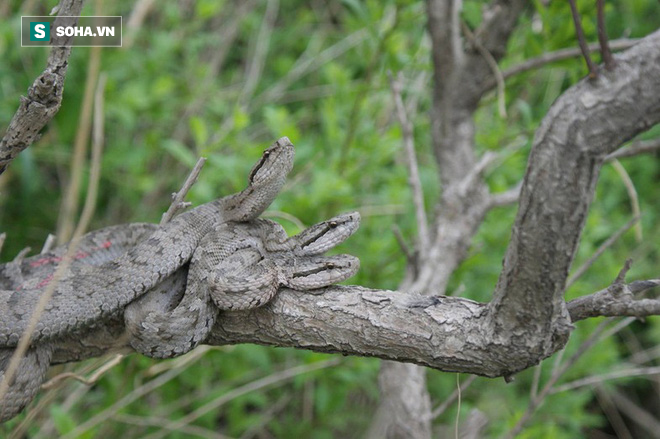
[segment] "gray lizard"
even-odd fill
[[[270,146],[250,172],[248,187],[240,192],[203,205],[182,214],[158,229],[146,239],[136,244],[118,258],[99,267],[87,265],[72,265],[69,271],[58,283],[55,290],[32,335],[32,342],[50,338],[85,327],[107,316],[115,313],[159,283],[190,260],[195,249],[206,234],[214,230],[216,225],[229,221],[248,221],[257,217],[270,205],[283,185],[293,163],[294,148],[288,138],[283,137]],[[0,346],[10,347],[15,346],[26,328],[32,311],[39,300],[43,288],[0,291]]]
[[[204,340],[212,327],[219,310],[246,309],[263,305],[270,300],[281,285],[300,290],[307,290],[327,286],[346,279],[357,272],[360,260],[348,255],[325,257],[318,256],[352,235],[359,225],[359,214],[349,213],[319,223],[290,238],[277,223],[267,220],[247,222],[219,222],[199,242],[189,264],[185,264],[126,307],[123,318],[131,346],[137,351],[156,358],[165,358],[183,354]],[[51,343],[41,341],[31,347],[22,361],[20,372],[0,406],[0,421],[8,419],[20,411],[33,397],[42,382],[53,352],[79,349],[82,355],[92,349],[97,339],[113,338],[121,325],[116,314],[124,310],[121,305],[115,314],[88,327],[78,326]],[[108,263],[125,257],[125,251],[159,230],[157,226],[150,224],[132,224],[111,227],[87,234],[81,241],[72,265],[72,272],[86,272],[92,267],[108,267]],[[19,291],[43,287],[66,251],[64,246],[52,252],[0,267],[0,288],[14,287]],[[0,349],[0,372],[4,370],[13,349]],[[260,167],[263,160],[253,170],[251,177]]]
[[[201,240],[219,224],[229,221],[248,221],[257,217],[268,207],[282,187],[293,164],[294,148],[288,138],[283,137],[268,148],[250,172],[248,186],[242,191],[203,205],[181,215],[156,230],[147,238],[138,242],[117,258],[98,266],[87,264],[72,264],[56,285],[54,291],[31,336],[31,347],[21,361],[19,374],[9,383],[9,389],[0,402],[0,422],[13,417],[33,398],[48,368],[53,349],[47,341],[82,331],[116,317],[126,305],[161,283],[189,261]],[[30,317],[47,283],[31,288],[0,290],[0,383],[4,384],[5,374],[13,349],[27,328]]]
[[[180,293],[173,289],[147,294],[127,306],[124,316],[125,325],[131,335],[130,344],[137,351],[153,358],[168,358],[184,354],[205,340],[215,321],[219,310],[241,310],[259,307],[269,302],[280,286],[301,290],[318,289],[344,280],[354,275],[359,267],[359,259],[349,255],[322,257],[321,254],[342,242],[355,232],[359,225],[359,215],[355,212],[341,215],[315,225],[292,237],[288,237],[280,225],[270,220],[260,219],[246,223],[231,222],[218,225],[215,231],[208,235],[194,252],[189,268],[185,292],[179,300]]]

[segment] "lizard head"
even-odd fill
[[[250,186],[271,186],[279,192],[284,183],[286,176],[293,167],[294,149],[293,145],[287,137],[282,137],[265,150],[260,159],[252,168],[249,175],[249,182]]]
[[[360,267],[360,263],[359,259],[353,256],[345,254],[340,255],[317,257],[309,257],[290,260],[286,270],[281,270],[279,280],[282,285],[297,290],[311,290],[326,287],[345,280],[356,274]]]
[[[344,241],[349,237],[358,229],[360,222],[360,214],[357,212],[351,212],[336,216],[306,229],[298,235],[300,245],[300,249],[295,252],[301,255],[319,255],[333,248]]]

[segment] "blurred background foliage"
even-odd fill
[[[284,190],[266,215],[281,222],[290,233],[343,211],[360,210],[363,219],[360,231],[338,250],[360,256],[363,269],[350,283],[395,290],[404,275],[406,260],[391,231],[395,225],[410,242],[415,238],[415,227],[399,128],[386,71],[404,73],[404,97],[410,108],[427,207],[431,213],[439,195],[438,178],[430,143],[429,123],[431,63],[424,2],[413,0],[217,1],[88,1],[82,14],[124,16],[124,48],[102,48],[100,71],[108,77],[105,89],[105,141],[100,188],[92,229],[133,220],[157,222],[199,155],[209,160],[187,199],[196,205],[241,189],[252,164],[267,145],[286,134],[297,147],[295,167]],[[134,355],[124,360],[90,389],[73,382],[40,397],[54,399],[27,428],[29,436],[64,434],[85,420],[95,420],[81,437],[213,437],[215,430],[232,437],[360,437],[369,425],[378,397],[378,360],[342,357],[328,364],[319,364],[334,357],[308,352],[257,346],[213,348],[193,356],[184,367],[176,360],[158,362]],[[62,108],[37,143],[22,153],[0,180],[0,230],[8,234],[1,260],[8,261],[26,245],[38,250],[49,232],[54,232],[71,170],[71,151],[79,126],[91,48],[75,48],[71,55]],[[523,176],[534,131],[557,96],[587,74],[583,59],[575,58],[550,64],[506,80],[506,119],[498,115],[495,93],[486,96],[477,114],[477,150],[510,151],[486,176],[492,191],[505,191]],[[660,161],[657,154],[622,160],[637,190],[642,214],[642,241],[629,230],[567,293],[570,299],[606,287],[629,256],[636,259],[628,279],[657,278],[660,236]],[[7,127],[21,97],[46,64],[47,48],[20,48],[20,15],[47,15],[57,2],[8,0],[0,8],[0,126]],[[551,395],[520,437],[547,438],[604,437],[591,432],[613,435],[594,387],[586,386]],[[475,239],[468,257],[453,277],[448,291],[486,302],[496,282],[515,212],[514,206],[492,210]],[[476,407],[489,417],[488,435],[495,438],[510,429],[527,407],[536,375],[542,385],[550,376],[557,358],[549,358],[539,369],[521,372],[514,383],[480,378],[462,394],[461,416]],[[551,51],[577,45],[567,2],[536,0],[518,24],[502,69]],[[601,342],[582,357],[563,380],[568,381],[632,367],[631,355],[651,349],[640,364],[657,365],[660,320],[651,318]],[[575,268],[632,216],[630,198],[619,173],[605,165],[587,222]],[[657,28],[660,6],[656,0],[607,1],[606,16],[610,38],[640,38]],[[604,382],[600,390],[619,389],[658,414],[660,407],[657,379],[628,379]],[[456,375],[429,370],[429,389],[437,406],[456,389]],[[600,323],[596,319],[578,323],[564,356],[568,358]],[[594,1],[579,0],[588,41],[596,41]],[[472,28],[480,23],[483,0],[464,0],[463,18]],[[160,430],[164,419],[175,419],[199,409],[202,415],[179,431]],[[267,377],[276,377],[268,386],[229,397],[227,393]],[[458,405],[454,404],[434,420],[437,425],[453,425]],[[164,382],[138,399],[116,405],[160,378]],[[314,364],[323,368],[282,378],[283,370]],[[129,16],[142,6],[148,7],[144,20],[131,28]],[[23,414],[5,427],[9,431],[26,418]],[[660,130],[656,126],[642,138],[658,137]]]

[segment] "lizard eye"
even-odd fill
[[[336,267],[334,263],[328,263],[327,266],[327,268],[332,269],[334,269]]]
[[[338,225],[339,224],[335,221],[331,221],[329,224],[330,227],[333,228],[337,227]]]

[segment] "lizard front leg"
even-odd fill
[[[256,236],[260,244],[234,253],[222,261],[216,268],[213,276],[209,278],[209,289],[214,302],[219,309],[228,310],[248,309],[261,306],[271,300],[280,286],[301,290],[321,288],[344,280],[354,275],[359,268],[359,260],[353,256],[343,255],[324,257],[319,255],[341,243],[356,231],[359,225],[359,213],[350,213],[338,216],[310,227],[299,234],[288,238],[280,225],[272,221],[260,219],[248,224],[234,226],[246,236]]]

